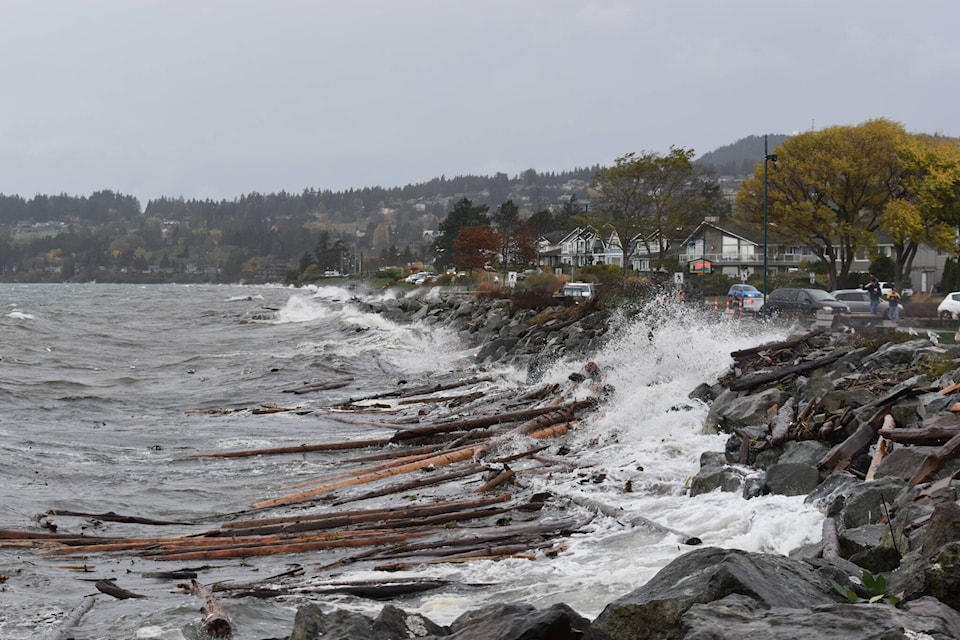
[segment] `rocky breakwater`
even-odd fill
[[[495,362],[530,368],[536,373],[536,367],[564,357],[581,357],[596,350],[613,327],[615,316],[594,304],[541,306],[534,308],[524,306],[509,298],[487,297],[436,288],[419,295],[359,303],[365,311],[379,314],[393,322],[449,326],[459,331],[472,344],[478,348],[476,358],[478,363]]]
[[[539,610],[524,604],[504,604],[468,613],[446,627],[388,605],[376,620],[341,611],[325,613],[315,605],[300,607],[291,639],[362,638],[388,640],[411,637],[492,640],[594,640],[751,638],[755,639],[884,638],[944,639],[960,637],[960,482],[953,479],[960,467],[953,457],[960,445],[960,347],[933,345],[929,340],[893,341],[885,333],[850,335],[817,331],[783,342],[737,352],[731,372],[713,385],[702,385],[690,395],[712,405],[704,428],[730,434],[724,451],[704,452],[699,473],[691,481],[691,496],[710,491],[737,491],[748,499],[767,493],[803,495],[825,513],[822,542],[786,557],[713,548],[697,548],[676,558],[645,585],[610,604],[591,622],[562,604]],[[467,329],[488,314],[499,318],[498,304],[460,300],[399,310],[396,317],[461,323]],[[551,336],[526,326],[512,346]],[[568,348],[553,340],[558,355]]]
[[[608,606],[593,624],[586,638],[960,638],[960,483],[954,479],[960,469],[956,455],[960,446],[960,346],[939,346],[924,338],[897,343],[881,332],[852,335],[816,331],[791,340],[734,353],[735,365],[716,385],[699,387],[692,395],[711,403],[706,429],[730,434],[724,451],[703,453],[700,472],[691,480],[691,496],[711,491],[737,491],[747,499],[763,494],[803,495],[825,513],[822,542],[786,558],[712,549],[697,550],[679,558],[639,590]]]

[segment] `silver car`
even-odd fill
[[[868,292],[861,289],[842,289],[830,292],[836,299],[846,304],[849,308],[852,314],[870,314],[870,301]],[[885,300],[880,300],[877,310],[877,314],[883,318],[887,318],[889,309],[889,303]]]

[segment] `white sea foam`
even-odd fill
[[[713,383],[732,364],[731,351],[786,337],[753,322],[716,322],[687,307],[665,303],[640,315],[595,356],[605,381],[616,388],[599,410],[583,419],[565,439],[578,470],[557,469],[548,475],[519,474],[531,490],[547,490],[562,498],[586,498],[622,510],[623,518],[597,517],[588,528],[590,534],[571,538],[567,552],[552,560],[473,563],[453,571],[466,582],[494,582],[504,586],[489,600],[512,598],[543,606],[562,601],[588,617],[597,615],[609,601],[642,585],[666,564],[691,547],[682,544],[687,536],[699,537],[704,545],[783,554],[819,539],[823,514],[803,503],[803,497],[767,496],[746,500],[737,493],[711,493],[690,498],[686,486],[699,467],[699,457],[703,451],[722,451],[726,437],[701,433],[708,406],[687,396],[701,382]],[[476,604],[445,596],[424,599],[420,612],[446,622]],[[570,386],[567,376],[581,367],[583,362],[557,362],[544,377]],[[675,535],[647,525],[648,520],[685,535]]]

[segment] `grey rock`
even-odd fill
[[[814,440],[803,440],[801,441],[787,441],[782,448],[782,452],[778,460],[781,463],[798,463],[816,466],[820,459],[829,452],[830,447],[822,442]]]
[[[683,638],[681,623],[683,616],[695,605],[717,601],[729,595],[738,594],[756,602],[760,608],[785,607],[805,608],[834,603],[834,592],[830,584],[807,564],[784,557],[712,548],[702,548],[680,556],[655,575],[647,584],[608,605],[598,617],[585,635],[585,640],[631,640]]]
[[[704,469],[714,467],[722,467],[726,465],[726,458],[724,452],[707,451],[701,453],[699,464],[700,464],[700,469]]]
[[[527,604],[498,604],[465,614],[450,624],[451,634],[445,637],[451,640],[579,640],[591,623],[581,616],[565,604],[558,604],[546,609],[538,610]]]
[[[766,470],[765,487],[766,493],[791,496],[807,494],[815,489],[820,483],[820,475],[816,467],[801,463],[784,463],[780,462],[771,466]]]
[[[690,496],[692,497],[713,491],[718,489],[723,492],[740,492],[745,475],[743,471],[734,467],[727,466],[723,467],[708,467],[700,471],[690,481]]]
[[[716,602],[693,606],[683,618],[684,630],[683,640],[725,640],[729,639],[772,640],[822,640],[826,638],[849,640],[900,640],[907,637],[943,640],[953,638],[953,628],[947,618],[949,614],[941,610],[902,611],[887,605],[826,604],[805,609],[785,607],[764,608],[749,597],[732,595]]]
[[[770,388],[758,393],[744,396],[740,396],[737,392],[726,390],[715,400],[706,418],[705,429],[707,433],[725,432],[730,433],[739,428],[767,424],[767,410],[774,405],[782,405],[788,396],[785,392],[775,388]]]
[[[844,502],[846,492],[862,482],[855,476],[845,471],[832,473],[814,490],[810,492],[804,502],[810,504],[828,513],[838,513]]]
[[[838,513],[838,522],[845,528],[854,528],[869,524],[875,524],[889,512],[890,505],[894,504],[900,494],[906,487],[906,483],[898,478],[886,477],[874,481],[861,483],[852,487],[846,494],[844,502]],[[828,512],[831,516],[835,514]]]

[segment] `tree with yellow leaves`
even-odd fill
[[[901,126],[887,120],[875,120],[856,126],[837,126],[818,131],[806,132],[786,139],[777,150],[777,164],[768,173],[768,225],[770,238],[786,244],[807,246],[826,266],[831,287],[838,288],[838,283],[846,277],[856,256],[864,250],[876,246],[875,234],[880,228],[880,218],[887,203],[892,197],[888,180],[899,173],[897,151],[906,135]],[[737,194],[737,218],[754,223],[762,222],[763,200],[763,162],[761,158],[753,177],[746,179]]]
[[[770,237],[779,243],[806,246],[825,264],[832,288],[845,279],[855,258],[867,251],[876,252],[877,232],[887,233],[894,245],[897,285],[901,286],[907,280],[919,243],[942,248],[949,247],[960,218],[960,164],[956,144],[940,139],[908,134],[901,124],[879,118],[854,126],[837,126],[789,137],[777,150],[777,166],[768,171],[767,213]],[[754,176],[745,180],[737,195],[737,217],[746,222],[761,223],[763,208],[763,160],[757,164]]]
[[[894,250],[896,288],[901,289],[908,280],[917,250],[922,243],[940,250],[956,250],[957,229],[960,225],[960,141],[941,137],[913,136],[899,155],[904,170],[902,183],[896,197],[886,204],[880,221],[882,230],[891,238]]]

